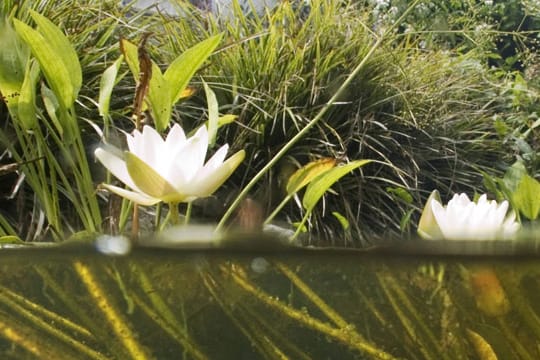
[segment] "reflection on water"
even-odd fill
[[[405,254],[388,251],[363,252],[303,250],[257,252],[216,250],[208,251],[137,248],[126,257],[109,257],[96,253],[88,248],[3,250],[0,255],[0,358],[28,359],[314,359],[495,359],[540,359],[540,263],[535,256],[439,256],[431,246],[423,249],[424,255],[415,255],[410,247],[402,250]]]

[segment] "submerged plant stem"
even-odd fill
[[[238,285],[251,294],[270,307],[275,309],[294,320],[307,327],[322,333],[351,348],[367,354],[376,359],[388,360],[396,358],[367,342],[349,327],[343,328],[335,328],[310,316],[303,312],[293,308],[276,299],[252,284],[243,276],[237,272],[233,271],[230,274],[232,278]]]
[[[91,296],[96,303],[96,307],[101,310],[109,323],[117,338],[134,359],[151,359],[148,353],[136,339],[135,335],[132,331],[127,322],[112,304],[107,296],[105,291],[100,285],[91,270],[88,266],[79,261],[75,261],[74,266],[75,270]]]

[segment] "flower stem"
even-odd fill
[[[172,202],[168,204],[169,208],[169,215],[168,213],[169,220],[172,225],[178,225],[180,221],[178,207],[178,203]]]
[[[184,221],[184,225],[190,224],[189,223],[191,215],[192,206],[192,202],[188,202],[185,216]]]

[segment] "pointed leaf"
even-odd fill
[[[341,225],[343,230],[345,231],[349,229],[350,225],[349,221],[341,214],[339,212],[334,211],[332,214],[339,222]]]
[[[39,78],[40,70],[39,66],[34,60],[28,63],[29,67],[25,74],[24,81],[21,88],[18,105],[18,112],[19,118],[25,129],[29,130],[35,128],[37,124],[36,110],[35,106],[36,90],[36,86]]]
[[[76,92],[73,86],[69,72],[61,58],[55,51],[41,34],[24,23],[14,19],[14,25],[17,32],[30,48],[33,55],[37,59],[44,74],[50,86],[61,102],[64,107],[68,108],[72,106],[75,100],[75,96]]]
[[[103,117],[107,117],[109,113],[109,108],[111,95],[115,84],[116,84],[117,75],[122,62],[124,58],[123,56],[120,56],[114,63],[105,70],[101,78],[100,83],[100,87],[98,104],[99,114]]]
[[[17,35],[6,18],[0,15],[0,91],[13,117],[16,116],[19,93],[23,83],[25,75],[26,64],[29,56],[29,50],[26,45]]]
[[[207,83],[203,81],[203,85],[205,92],[207,100],[208,106],[208,117],[207,126],[209,142],[209,147],[212,148],[215,143],[218,125],[219,116],[218,109],[218,104],[215,93],[211,90]]]
[[[303,205],[307,212],[311,212],[324,193],[329,190],[331,186],[344,176],[355,169],[360,167],[372,161],[370,160],[357,160],[343,166],[333,168],[323,173],[309,183],[303,198]]]
[[[44,16],[34,11],[31,11],[31,15],[33,19],[38,26],[37,30],[43,37],[53,50],[61,59],[68,72],[74,92],[72,98],[76,98],[81,87],[82,81],[82,72],[79,60],[76,52],[69,40],[58,27]]]
[[[432,211],[431,203],[433,199],[434,200],[441,202],[440,196],[438,190],[433,190],[427,200],[425,205],[419,222],[417,231],[420,236],[424,239],[432,240],[434,239],[436,240],[443,239],[443,235],[441,230],[438,224]]]
[[[288,195],[292,195],[300,190],[318,176],[331,169],[336,165],[336,159],[332,158],[323,158],[310,162],[294,172],[290,177],[287,183],[286,190]]]
[[[540,182],[528,175],[524,175],[515,191],[512,195],[513,204],[522,214],[530,220],[536,220],[540,212]]]
[[[220,42],[222,38],[223,34],[218,34],[207,39],[199,43],[182,53],[179,57],[174,60],[165,73],[164,76],[171,88],[171,103],[175,104],[181,96],[184,90],[195,73],[213,52]]]
[[[156,64],[152,62],[152,76],[150,80],[147,102],[151,110],[156,130],[161,134],[167,127],[171,119],[172,109],[173,104],[170,101],[170,96],[171,90],[169,84],[164,77],[159,68]]]

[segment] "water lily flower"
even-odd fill
[[[521,225],[515,221],[516,216],[513,211],[508,212],[509,203],[505,200],[499,204],[494,200],[489,201],[486,194],[481,195],[476,203],[470,200],[465,193],[455,195],[446,206],[442,205],[438,191],[434,190],[428,199],[419,222],[418,232],[420,236],[426,239],[471,240],[483,240],[510,239],[514,238]]]
[[[144,126],[142,132],[135,130],[132,135],[126,134],[128,150],[123,152],[111,146],[101,146],[95,150],[95,156],[111,173],[131,189],[129,190],[108,184],[101,185],[108,190],[141,205],[152,205],[161,201],[171,204],[190,202],[197,198],[210,196],[232,173],[246,156],[244,150],[239,151],[225,161],[228,145],[223,146],[205,163],[209,140],[208,132],[206,126],[200,127],[193,136],[187,138],[181,126],[175,124],[171,129],[165,140],[152,127]]]

